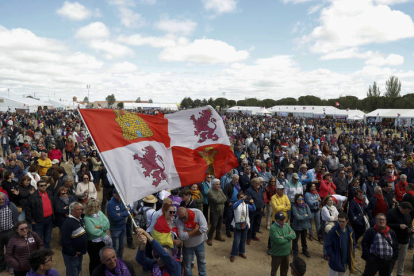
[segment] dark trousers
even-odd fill
[[[256,234],[260,228],[260,224],[262,215],[262,212],[259,210],[257,210],[253,212],[249,212],[250,224],[251,225],[248,231],[247,235],[247,239],[249,240],[256,237]]]
[[[307,251],[307,242],[306,237],[307,233],[307,229],[303,229],[305,230],[297,231],[295,229],[296,237],[292,242],[292,248],[293,256],[297,256],[298,254],[298,244],[299,236],[301,237],[302,251]]]
[[[54,217],[50,216],[49,217],[40,222],[36,222],[36,224],[32,225],[33,229],[33,231],[37,233],[42,240],[43,244],[46,249],[50,249],[50,243],[52,234],[53,226],[53,218]]]
[[[101,207],[101,211],[106,214],[106,209],[108,201],[112,198],[112,196],[113,188],[103,188],[102,200]]]
[[[95,184],[99,184],[99,176],[100,172],[98,171],[91,171],[92,174],[94,179],[93,182]]]
[[[209,205],[207,204],[203,204],[203,214],[208,224],[209,220]]]
[[[92,275],[93,270],[101,263],[100,259],[99,254],[100,249],[104,247],[106,243],[102,242],[97,242],[97,243],[90,241],[88,241],[88,244],[87,251],[89,255],[90,260],[89,265],[89,275]]]
[[[358,241],[364,234],[366,230],[365,231],[365,226],[353,225],[352,224],[353,231],[354,229],[355,237],[355,242],[358,243]]]
[[[10,239],[13,237],[14,233],[13,229],[11,229],[6,231],[0,232],[0,270],[4,270],[6,268],[6,264],[4,258],[4,248],[8,246],[7,245]]]
[[[281,271],[280,272],[280,276],[287,276],[287,275],[289,268],[289,255],[285,256],[272,256],[271,269],[271,276],[276,276],[276,274],[280,266]]]
[[[369,259],[366,262],[365,270],[364,271],[363,276],[372,276],[376,275],[377,272],[379,272],[379,276],[387,276],[391,275],[392,272],[395,264],[395,261],[391,259],[390,260],[386,260],[379,258],[376,256],[370,255]]]
[[[126,223],[126,235],[127,245],[129,246],[133,245],[132,228],[132,221],[130,216],[128,216]]]
[[[223,217],[221,213],[210,212],[210,228],[208,232],[208,239],[212,239],[214,232],[216,232],[216,236],[221,236],[221,226]]]
[[[26,276],[29,271],[14,271],[14,275],[17,276]]]
[[[224,211],[225,213],[225,220],[226,230],[226,234],[230,233],[231,229],[231,224],[234,217],[234,213],[233,206],[226,206]]]

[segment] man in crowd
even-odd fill
[[[117,257],[122,259],[123,255],[124,246],[124,242],[126,235],[126,219],[129,215],[130,206],[126,208],[122,202],[118,192],[116,189],[113,189],[113,196],[107,205],[107,214],[110,224],[110,231],[114,249],[115,249]]]
[[[51,276],[59,276],[59,275],[58,271],[52,268],[53,267],[54,259],[53,257],[54,253],[52,250],[48,249],[40,249],[33,252],[29,255],[29,262],[31,270],[25,275],[30,276],[46,275]]]
[[[4,249],[7,245],[9,241],[14,235],[14,225],[18,222],[18,218],[19,214],[16,206],[14,203],[10,202],[8,198],[4,192],[0,192],[0,272],[6,268],[6,264],[4,258]]]
[[[225,217],[226,233],[227,237],[231,238],[231,223],[234,217],[233,203],[237,202],[237,195],[238,193],[241,189],[239,182],[239,176],[237,175],[233,175],[232,180],[230,183],[225,186],[224,191],[225,196],[226,195],[227,199],[225,209]]]
[[[303,194],[303,187],[300,181],[299,182],[299,177],[297,173],[294,173],[293,172],[291,181],[289,181],[285,187],[284,191],[287,196],[292,204],[294,204],[294,198],[296,194]],[[257,206],[256,204],[256,208],[258,208]]]
[[[295,231],[291,228],[289,224],[285,223],[286,216],[281,212],[277,212],[275,215],[275,221],[272,225],[269,232],[271,243],[270,255],[272,256],[271,269],[271,276],[276,276],[277,272],[280,266],[280,275],[287,275],[288,270],[289,266],[289,257],[291,250],[291,243],[296,237]]]
[[[366,261],[364,276],[374,276],[378,271],[380,276],[389,276],[392,272],[396,261],[397,261],[399,253],[399,249],[397,237],[394,231],[387,226],[386,214],[380,213],[375,216],[375,225],[367,230],[361,243],[363,252],[361,258]]]
[[[244,173],[240,175],[240,178],[239,178],[241,189],[244,191],[246,191],[251,185],[252,184],[250,179],[251,173],[251,165],[250,167],[249,165],[244,167]]]
[[[194,253],[197,258],[197,262],[198,272],[200,276],[206,276],[206,266],[205,245],[204,241],[208,238],[206,234],[208,227],[207,222],[203,214],[200,210],[196,209],[187,209],[183,207],[179,207],[177,214],[177,226],[178,232],[180,239],[184,242],[183,251],[183,256],[184,276],[192,276],[192,269],[191,264],[193,259]]]
[[[344,169],[340,169],[337,177],[334,178],[333,181],[336,187],[336,189],[335,193],[343,196],[347,196],[348,184],[345,174],[345,170]]]
[[[387,200],[388,205],[388,209],[392,209],[394,206],[398,206],[398,203],[395,198],[395,194],[392,189],[392,183],[387,181],[385,181],[382,187],[383,194],[384,196]]]
[[[2,154],[3,158],[4,158],[8,157],[9,153],[9,147],[10,139],[8,135],[7,136],[7,132],[3,132],[1,138],[1,144],[3,153]]]
[[[367,199],[370,200],[374,195],[374,190],[377,186],[377,184],[375,181],[374,174],[372,173],[368,173],[367,178],[367,180],[362,185],[362,190],[363,190],[365,194]]]
[[[387,222],[387,226],[393,230],[397,236],[397,240],[399,245],[399,249],[397,265],[397,275],[403,275],[406,256],[410,237],[414,232],[411,219],[410,212],[414,210],[411,204],[403,201],[396,207],[388,211],[386,215]]]
[[[72,202],[69,207],[69,216],[64,222],[61,228],[62,234],[61,240],[62,248],[62,253],[64,261],[66,268],[66,276],[77,276],[81,273],[82,269],[82,264],[83,256],[86,252],[88,243],[87,235],[84,226],[83,220],[81,217],[83,208],[81,203],[76,202]]]
[[[371,227],[372,226],[374,226],[376,216],[381,213],[385,214],[388,210],[388,204],[387,200],[383,195],[382,189],[380,186],[376,186],[374,190],[374,195],[370,200],[369,198],[369,203],[367,209],[367,213],[369,217]]]
[[[326,239],[324,243],[324,250],[329,257],[329,276],[345,276],[348,269],[352,273],[354,272],[354,268],[355,248],[356,243],[353,229],[348,225],[348,216],[345,212],[338,213],[338,223],[330,230]]]
[[[5,169],[8,171],[13,172],[14,176],[14,181],[18,182],[20,179],[24,174],[23,170],[22,169],[19,165],[16,164],[16,160],[11,160],[10,159],[9,164]]]
[[[226,196],[221,189],[221,185],[220,180],[216,178],[213,181],[213,187],[209,190],[208,195],[209,202],[210,206],[210,229],[208,233],[208,238],[207,243],[210,247],[212,244],[212,239],[215,231],[216,233],[215,239],[224,243],[225,239],[221,237],[221,227],[223,219],[224,206],[227,201],[227,197]]]
[[[57,196],[58,192],[61,187],[64,187],[68,189],[68,195],[71,196],[75,197],[75,195],[74,180],[72,176],[67,175],[63,177],[63,185],[59,185],[55,190],[55,197]]]
[[[52,194],[47,190],[47,184],[45,180],[39,180],[37,184],[38,190],[29,196],[26,205],[26,219],[28,223],[32,224],[33,229],[39,236],[42,240],[45,248],[50,249],[50,243],[52,234],[53,224],[54,202],[54,198]]]
[[[262,187],[261,188],[261,183],[259,178],[252,178],[252,186],[245,191],[245,196],[250,196],[253,200],[256,207],[256,211],[249,212],[250,223],[250,227],[248,230],[246,244],[250,245],[252,239],[256,241],[261,241],[256,235],[260,228],[260,224],[262,216],[264,205],[264,199],[263,195],[264,191]]]
[[[80,156],[75,155],[74,159],[74,163],[72,169],[72,175],[75,176],[76,176],[79,171],[82,164],[82,162],[79,157]]]
[[[91,275],[94,276],[108,275],[107,273],[107,272],[112,273],[110,275],[118,275],[117,271],[119,271],[124,275],[135,276],[135,271],[131,263],[127,261],[117,258],[116,253],[113,247],[109,246],[106,246],[99,250],[99,255],[101,262],[94,270]],[[126,273],[129,272],[129,274]]]
[[[292,263],[290,263],[291,271],[292,276],[304,276],[306,272],[306,262],[301,258],[297,256],[295,258],[294,256]]]
[[[44,176],[48,174],[47,173],[48,169],[52,167],[52,163],[50,159],[47,156],[46,152],[44,152],[42,151],[38,160],[39,170],[39,174],[40,176]]]

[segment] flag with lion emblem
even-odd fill
[[[218,178],[222,176],[230,170],[238,166],[237,159],[230,147],[230,143],[221,117],[211,106],[207,106],[164,115],[147,115],[129,111],[106,109],[80,109],[79,111],[86,125],[119,192],[127,204],[161,190],[169,190],[201,182],[205,179],[206,175],[213,175]]]

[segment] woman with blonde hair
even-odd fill
[[[84,219],[85,227],[88,239],[88,245],[87,250],[90,258],[89,269],[89,275],[92,275],[93,270],[100,264],[100,260],[99,253],[100,249],[107,245],[111,245],[112,242],[110,237],[105,233],[110,229],[110,224],[108,218],[100,210],[100,204],[98,200],[94,199],[90,199],[87,203],[85,208],[83,212],[85,215]]]

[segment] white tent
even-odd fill
[[[250,106],[234,106],[232,107],[227,109],[226,112],[233,113],[238,113],[240,112],[245,114],[254,115],[262,115],[271,114],[271,112],[265,108],[264,107]]]
[[[53,108],[53,105],[49,103],[41,101],[31,98],[15,98],[0,96],[0,111],[4,112],[8,111],[15,112],[20,110],[21,111],[27,112],[31,113],[36,112],[40,109],[48,109]]]
[[[351,120],[364,120],[365,116],[365,113],[359,110],[349,110],[348,112],[347,110],[348,118],[346,119]]]
[[[59,101],[49,100],[48,102],[53,105],[54,108],[58,109],[69,110],[73,110],[79,108],[84,108],[87,106],[77,103],[78,102],[68,101]]]
[[[159,103],[124,103],[124,109],[130,110],[131,109],[148,109],[167,110],[171,110],[176,111],[179,109],[178,108],[177,104]]]
[[[375,118],[375,121],[380,122],[385,118],[386,119],[392,119],[397,120],[397,124],[399,125],[403,125],[408,126],[412,125],[414,120],[414,110],[410,109],[378,109],[366,114],[366,119]]]

